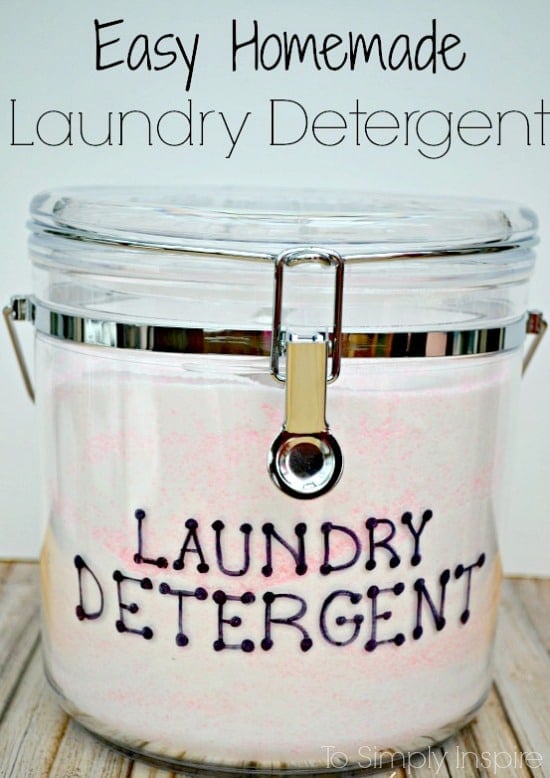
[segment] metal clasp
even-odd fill
[[[344,260],[337,252],[314,248],[285,250],[278,257],[275,263],[275,273],[271,357],[271,372],[276,381],[285,382],[279,371],[279,358],[285,350],[285,339],[282,327],[283,284],[285,267],[292,267],[304,263],[317,263],[329,267],[335,267],[334,305],[332,331],[329,335],[329,341],[331,352],[331,368],[326,380],[330,384],[338,378],[340,372],[341,354],[342,319]]]
[[[34,304],[29,295],[25,297],[12,297],[10,305],[3,307],[3,316],[24,384],[26,391],[32,402],[35,402],[35,394],[34,389],[26,363],[25,358],[13,322],[16,321],[29,321],[34,322],[35,308]]]
[[[336,380],[340,371],[342,324],[342,305],[344,261],[338,254],[321,249],[300,249],[283,252],[276,260],[271,360],[271,372],[277,381],[285,383],[285,418],[281,431],[268,451],[268,471],[276,486],[289,496],[299,499],[310,499],[326,493],[339,481],[343,467],[343,458],[338,442],[330,432],[326,419],[326,398],[327,384]],[[294,333],[282,333],[283,280],[285,267],[291,267],[304,262],[315,262],[335,269],[334,309],[332,331],[326,334],[316,333],[308,338],[297,338]],[[279,370],[279,358],[286,352],[286,373],[283,378]],[[330,374],[327,374],[330,359]]]

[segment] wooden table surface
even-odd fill
[[[495,659],[495,684],[487,701],[471,724],[440,747],[423,757],[408,767],[378,772],[387,778],[438,776],[444,778],[479,776],[507,777],[550,776],[550,580],[528,579],[507,579],[504,584]],[[38,573],[37,564],[0,562],[0,778],[164,778],[174,774],[122,756],[95,739],[67,716],[56,703],[43,674],[40,654]]]

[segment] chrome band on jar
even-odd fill
[[[13,321],[29,321],[35,325],[36,332],[68,342],[114,348],[171,353],[239,355],[246,356],[271,356],[272,331],[267,330],[216,329],[131,323],[93,317],[82,317],[56,310],[45,305],[31,296],[16,296],[4,310],[6,319]],[[341,357],[346,358],[403,358],[471,356],[512,350],[521,346],[527,334],[540,335],[542,324],[534,330],[531,322],[540,321],[540,312],[535,311],[502,327],[452,330],[376,332],[341,332]]]

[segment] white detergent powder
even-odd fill
[[[453,359],[343,360],[341,377],[328,392],[327,419],[345,457],[342,479],[327,495],[311,501],[295,500],[279,491],[270,480],[265,459],[284,419],[284,389],[272,379],[265,358],[144,355],[60,344],[41,336],[37,352],[48,527],[42,554],[44,643],[47,673],[71,712],[94,731],[143,752],[186,761],[269,766],[324,766],[329,745],[357,762],[365,751],[425,748],[450,733],[480,705],[490,686],[490,661],[501,573],[493,520],[502,510],[508,411],[518,384],[518,353]]]

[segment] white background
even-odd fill
[[[34,193],[45,188],[81,184],[208,183],[289,184],[496,197],[524,202],[536,210],[541,220],[539,259],[531,290],[532,305],[550,311],[550,194],[549,175],[550,121],[546,148],[540,144],[540,127],[534,123],[530,147],[522,130],[507,132],[500,147],[493,141],[476,149],[456,143],[442,160],[429,160],[400,142],[386,148],[353,144],[353,134],[337,147],[325,148],[309,140],[287,147],[269,147],[269,98],[298,99],[314,113],[329,109],[350,112],[357,97],[365,110],[388,109],[402,115],[407,110],[436,109],[458,113],[477,108],[490,114],[516,108],[532,115],[544,97],[550,110],[550,5],[544,0],[483,0],[440,3],[428,0],[376,0],[245,2],[162,0],[154,2],[87,2],[20,0],[13,3],[2,2],[0,14],[0,168],[3,180],[0,195],[1,260],[0,302],[7,302],[11,294],[31,291],[30,272],[25,246],[28,202]],[[241,58],[237,73],[231,73],[231,20],[235,17],[243,38],[252,33],[252,18],[259,19],[261,34],[291,32],[382,34],[388,40],[405,31],[414,38],[430,32],[432,17],[442,32],[460,35],[468,59],[458,72],[384,72],[375,65],[336,72],[318,72],[306,64],[289,71],[254,72],[248,56]],[[550,484],[548,464],[550,363],[550,335],[539,351],[523,385],[510,518],[501,525],[501,541],[506,571],[548,575]],[[0,332],[0,558],[28,558],[38,555],[41,532],[38,517],[39,494],[34,410],[23,391],[5,331]],[[38,143],[34,128],[40,113],[54,109],[83,113],[91,139],[104,137],[107,111],[143,110],[155,117],[170,109],[186,110],[191,97],[194,111],[224,111],[233,123],[249,109],[253,114],[230,160],[226,158],[228,141],[216,116],[202,146],[146,146],[142,134],[129,132],[123,146],[88,148],[77,140],[73,146],[48,147]],[[126,19],[116,30],[122,39],[119,51],[138,33],[148,33],[154,38],[171,31],[188,46],[196,32],[201,34],[191,92],[185,93],[185,69],[181,64],[161,72],[128,71],[124,66],[96,73],[93,19]],[[16,99],[16,141],[36,141],[34,146],[12,146],[10,99]],[[29,325],[19,325],[28,354],[33,350]]]

